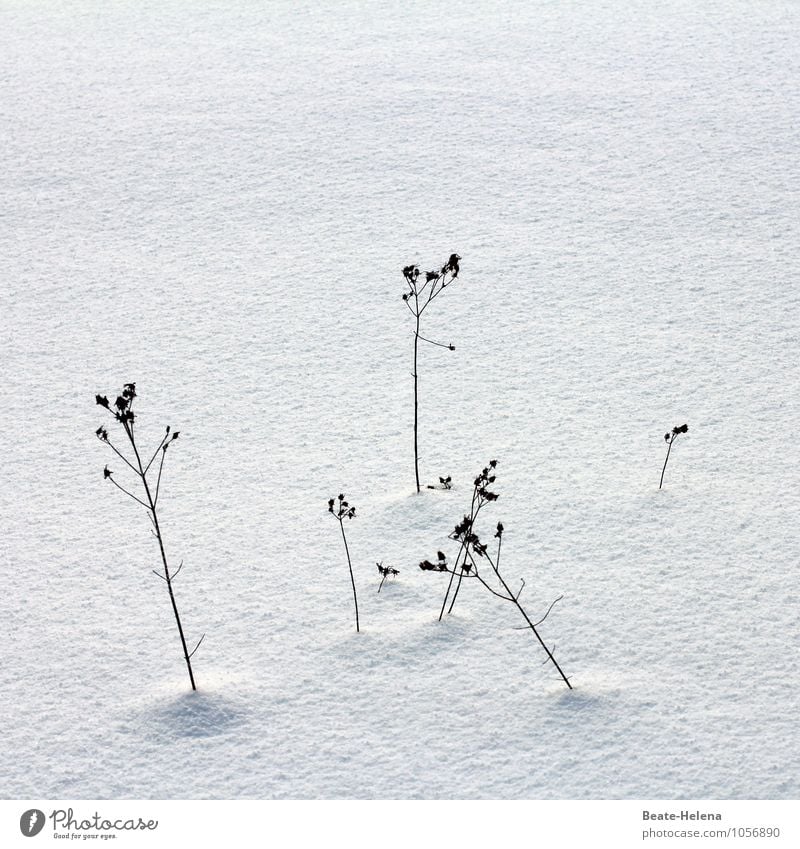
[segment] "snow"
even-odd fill
[[[788,2],[433,3],[109,3],[5,2],[0,13],[3,172],[0,178],[2,518],[0,773],[7,798],[797,798],[799,791],[797,550],[798,294],[800,8]],[[161,516],[169,557],[185,564],[175,590],[189,641],[207,635],[194,660],[199,692],[191,693],[146,516],[102,479],[103,465],[125,472],[93,434],[107,420],[92,399],[136,380],[141,438],[155,447],[166,423],[182,432],[166,463]],[[468,508],[473,476],[496,456],[500,499],[486,511],[485,534],[504,521],[503,572],[537,618],[564,593],[542,629],[576,688],[568,692],[513,609],[476,587],[465,586],[452,616],[437,622],[446,576],[421,573],[416,563],[453,548],[446,536]],[[457,349],[421,348],[421,470],[425,482],[452,474],[454,489],[414,493],[410,316],[401,302],[403,265],[438,266],[454,251],[462,256],[460,277],[425,313],[422,332]],[[359,512],[346,528],[359,592],[362,633],[356,635],[345,552],[326,500],[343,490]],[[690,430],[675,445],[659,492],[665,430],[687,421]],[[377,560],[401,570],[378,595]]]

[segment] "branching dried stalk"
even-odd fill
[[[475,521],[480,511],[487,503],[497,500],[498,495],[489,489],[495,478],[496,461],[492,460],[475,480],[470,511],[448,537],[460,545],[453,568],[449,567],[445,553],[438,550],[436,563],[424,559],[419,565],[423,571],[446,572],[451,575],[439,619],[441,620],[454,579],[459,579],[451,603],[451,608],[463,579],[475,580],[494,596],[515,606],[527,624],[522,627],[530,629],[546,653],[548,661],[552,663],[568,688],[572,689],[572,685],[555,658],[553,648],[548,647],[537,629],[543,623],[555,605],[563,596],[559,597],[553,601],[544,616],[535,623],[529,616],[519,600],[525,585],[524,578],[517,593],[511,590],[500,570],[500,556],[504,528],[502,523],[497,524],[494,536],[498,541],[496,553],[494,559],[488,550],[488,544],[482,543],[475,529]],[[493,582],[487,581],[482,572],[483,564],[488,564]]]
[[[453,253],[440,270],[426,272],[423,280],[417,265],[407,265],[402,272],[410,290],[402,294],[403,301],[415,319],[413,365],[414,391],[414,452],[416,487],[418,494],[421,490],[419,471],[418,427],[418,345],[420,340],[435,346],[454,351],[455,347],[451,344],[446,344],[428,339],[420,334],[421,316],[433,300],[458,277],[460,256]]]
[[[167,449],[179,436],[179,431],[171,432],[171,428],[167,425],[165,435],[147,463],[143,463],[135,435],[135,415],[132,409],[136,397],[135,383],[124,384],[122,392],[112,405],[107,396],[95,395],[96,403],[107,410],[122,427],[133,454],[133,462],[112,442],[106,429],[102,426],[96,430],[96,437],[108,446],[130,469],[142,485],[144,498],[140,498],[117,481],[107,464],[104,469],[104,479],[108,480],[119,490],[146,510],[152,526],[152,532],[158,542],[164,573],[153,570],[154,574],[166,582],[172,608],[178,629],[192,689],[197,690],[193,673],[191,659],[204,639],[205,633],[192,650],[188,649],[173,589],[173,583],[182,567],[182,561],[176,571],[170,572],[157,511],[162,475]],[[158,458],[156,481],[148,480],[148,474]]]

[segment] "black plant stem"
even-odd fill
[[[416,311],[415,309],[416,323],[414,342],[414,364],[413,368],[414,384],[414,447],[415,469],[417,494],[421,492],[419,473],[418,452],[418,371],[417,367],[418,359],[418,348],[420,321],[420,316],[418,298],[415,292]]]
[[[353,591],[356,620],[356,631],[360,632],[359,621],[359,617],[357,601],[356,589],[349,550],[344,530],[342,518],[340,516],[339,521],[347,557]]]
[[[128,427],[127,422],[122,422],[132,446],[139,468],[138,472],[142,480],[149,505],[149,509],[152,515],[154,528],[159,546],[171,603],[178,629],[193,692],[197,689],[195,682],[189,653],[172,587],[171,578],[157,515],[156,507],[149,488],[140,457],[133,435],[132,428]]]
[[[483,504],[480,499],[476,510],[475,505],[475,496],[477,493],[477,487],[473,496],[473,504],[471,510],[469,531],[471,532],[478,514]],[[448,615],[452,613],[453,608],[462,583],[463,575],[463,566],[458,576],[458,580],[448,611]],[[464,544],[462,541],[462,548],[459,554],[459,557],[464,548]],[[466,555],[464,559],[466,562]]]
[[[462,538],[462,542],[454,564],[454,569],[450,571],[450,577],[444,598],[438,621],[442,620],[444,614],[444,610],[449,596],[455,574],[455,570],[458,566],[459,560],[464,549],[466,539]],[[474,511],[475,499],[477,492],[477,487],[475,487],[473,492],[472,501],[470,512],[470,522],[474,521]],[[459,579],[456,591],[456,596],[460,586],[463,573],[463,569],[459,574]],[[456,597],[454,597],[447,614],[451,612]]]
[[[463,575],[463,565],[459,573],[458,578],[451,602],[447,612],[449,616],[451,614],[458,594],[462,583]]]
[[[668,449],[661,475],[659,489],[661,489],[663,484],[663,480],[672,445],[674,441],[675,437],[673,436],[668,442]]]
[[[550,660],[554,665],[562,678],[569,689],[574,689],[553,655],[539,634],[534,624],[530,619],[524,609],[518,601],[517,597],[513,594],[501,575],[496,564],[486,555],[487,559],[501,584],[511,600],[524,618],[528,625],[539,642],[546,652]]]

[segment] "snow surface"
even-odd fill
[[[799,795],[797,521],[800,216],[800,6],[793,2],[402,2],[4,2],[0,8],[0,223],[3,380],[0,389],[3,592],[0,598],[0,793],[9,798],[480,797],[531,798],[794,798]],[[162,522],[172,563],[186,562],[175,589],[190,640],[208,634],[194,661],[200,692],[191,694],[146,515],[102,480],[103,465],[123,471],[92,433],[105,419],[92,397],[136,380],[141,435],[155,444],[165,423],[183,433],[166,464]],[[536,616],[564,594],[542,629],[576,688],[567,692],[510,606],[469,585],[449,618],[437,623],[445,577],[419,572],[418,560],[454,550],[446,535],[467,508],[472,476],[496,456],[500,499],[487,513],[486,530],[504,521],[503,571]],[[424,333],[456,346],[455,353],[423,345],[420,365],[422,473],[426,481],[452,474],[454,490],[413,493],[410,317],[402,305],[402,265],[440,265],[453,250],[463,256],[461,277],[424,315]],[[325,503],[342,489],[359,510],[347,528],[360,596],[363,634],[354,634],[349,579],[338,529]],[[663,432],[687,421],[691,430],[674,445],[662,492]],[[378,596],[377,560],[401,570]]]

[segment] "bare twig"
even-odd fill
[[[561,595],[552,602],[544,616],[538,621],[533,625],[537,626],[543,623],[549,615],[554,606],[561,600],[563,599],[563,595]]]
[[[150,509],[149,505],[130,492],[118,483],[113,477],[112,475],[107,478],[120,490],[125,494],[144,507],[149,510]]]
[[[454,351],[455,347],[451,344],[446,344],[434,341],[420,335],[419,334],[419,339],[435,346],[442,347]]]
[[[197,650],[204,639],[206,635],[204,633],[199,640],[195,647],[189,654],[189,658],[191,658]]]

